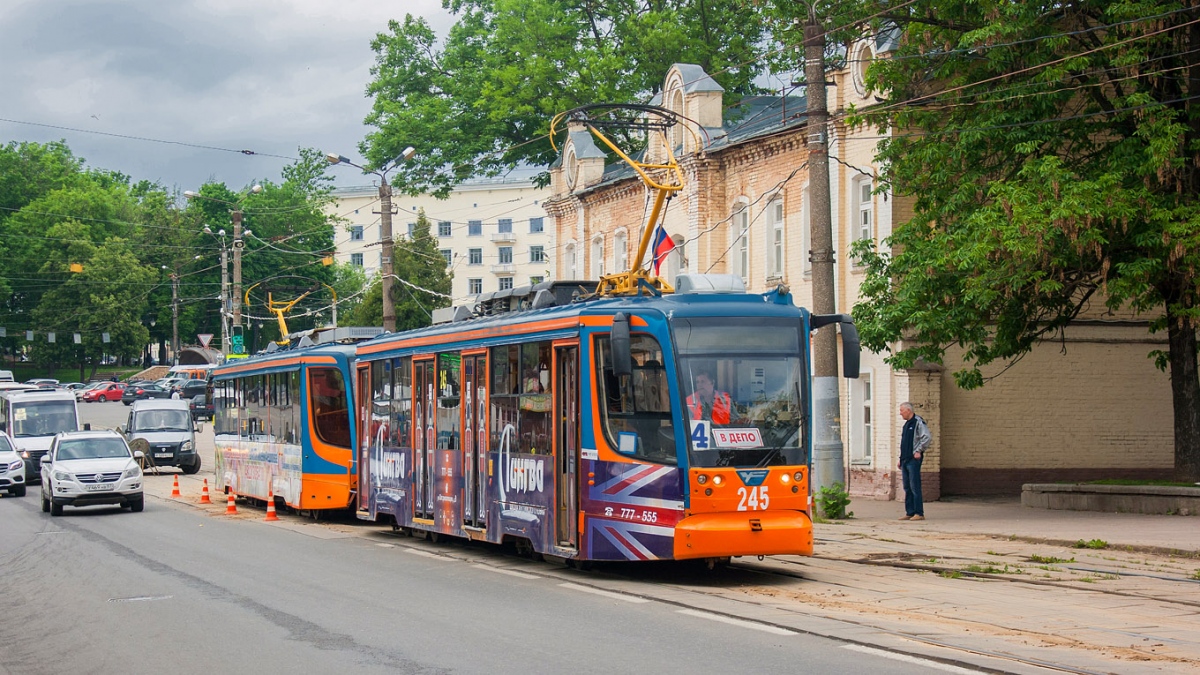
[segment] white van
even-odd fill
[[[169,399],[147,399],[133,402],[126,425],[117,429],[123,433],[132,449],[141,451],[157,466],[177,466],[187,474],[195,474],[201,469],[201,459],[196,449],[195,436],[196,427],[191,415],[189,401]]]
[[[0,429],[7,432],[24,462],[27,481],[40,480],[40,458],[48,451],[55,435],[65,431],[75,431],[79,429],[78,414],[74,394],[68,391],[41,389],[19,390],[0,390]]]
[[[0,382],[14,382],[14,373],[10,370],[0,370]]]

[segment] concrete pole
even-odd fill
[[[229,339],[229,331],[227,327],[229,303],[229,292],[230,288],[229,283],[228,252],[224,245],[224,241],[222,237],[221,244],[221,272],[222,276],[221,293],[220,321],[221,325],[221,349],[223,356],[227,356],[230,350]]]
[[[810,229],[813,303],[812,311],[817,314],[831,314],[836,312],[834,287],[835,273],[835,254],[833,247],[828,148],[828,119],[824,59],[826,43],[824,31],[815,14],[811,14],[804,28],[805,66],[809,160]],[[836,324],[819,329],[813,340],[812,353],[814,380],[813,392],[814,426],[813,491],[839,483],[846,485],[841,437],[839,387],[836,336]]]
[[[178,291],[179,275],[177,270],[171,277],[172,281],[172,322],[173,326],[172,337],[172,361],[176,366],[178,363],[180,346],[179,337],[179,302]]]
[[[241,258],[244,245],[242,238],[242,213],[239,209],[232,212],[233,234],[233,311],[232,326],[237,327],[242,327],[242,277]]]
[[[393,283],[393,259],[394,245],[392,233],[392,194],[391,187],[383,174],[379,172],[380,182],[379,190],[381,223],[381,240],[382,252],[381,271],[383,326],[384,332],[395,332],[396,322],[394,299],[392,295]]]

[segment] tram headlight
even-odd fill
[[[791,481],[791,476],[785,473],[784,472],[781,476],[781,482],[785,485],[789,484]]]
[[[703,485],[708,482],[708,476],[704,474],[699,474],[696,479],[698,484]]]
[[[803,480],[804,474],[802,471],[796,471],[794,475],[794,479],[798,482]]]
[[[723,476],[719,475],[715,475],[713,478],[713,485],[719,486],[723,484],[724,480]]]
[[[706,496],[711,496],[712,494],[712,488],[706,488],[705,493]]]

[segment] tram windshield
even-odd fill
[[[691,466],[697,467],[793,465],[806,463],[803,410],[801,396],[804,370],[797,323],[790,321],[758,321],[733,325],[729,320],[677,319],[673,325],[688,429]]]

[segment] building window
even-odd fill
[[[784,232],[783,199],[776,199],[767,206],[768,252],[768,276],[779,277],[783,275],[784,267]]]
[[[363,267],[363,253],[350,253],[350,264],[354,266]]]
[[[477,295],[482,293],[482,278],[469,278],[468,281],[469,293],[473,295]]]
[[[513,277],[501,277],[498,279],[499,283],[499,289],[502,290],[513,289]]]
[[[536,263],[545,262],[546,258],[543,246],[530,246],[530,263]]]
[[[529,219],[530,230],[529,228],[530,233],[540,233],[544,232],[544,219],[541,217],[537,217]]]
[[[447,266],[452,265],[453,255],[451,249],[441,249],[440,252],[444,258]]]
[[[744,281],[748,281],[749,271],[748,241],[749,237],[748,229],[749,225],[748,210],[746,204],[741,204],[733,216],[732,221],[731,235],[734,239],[732,243],[732,273],[741,277]]]
[[[850,412],[851,416],[850,441],[850,458],[852,463],[861,464],[869,464],[872,460],[873,432],[873,391],[872,374],[869,369],[862,369],[858,379],[850,380]]]
[[[621,273],[627,271],[628,265],[628,249],[627,236],[624,231],[619,231],[614,236],[614,273]]]
[[[512,233],[513,230],[512,225],[512,219],[506,218],[498,219],[498,233]]]
[[[513,260],[512,250],[512,246],[499,247],[499,264],[512,264]]]
[[[542,283],[544,280],[544,276],[530,276],[530,285],[534,285]]]
[[[409,238],[413,238],[415,234],[416,223],[408,223],[408,234]]]
[[[452,226],[451,222],[447,221],[440,221],[438,224],[438,237],[450,237],[451,235]]]
[[[482,221],[476,220],[468,221],[468,236],[482,236]]]
[[[362,241],[364,238],[364,230],[363,226],[359,225],[355,225],[350,227],[350,237],[351,241]]]
[[[573,280],[577,280],[577,253],[575,243],[566,245],[564,259],[565,261],[564,272],[566,279]]]
[[[856,192],[858,217],[857,224],[857,230],[854,236],[856,240],[873,239],[873,213],[872,182],[868,180],[863,180],[858,183]]]
[[[470,248],[469,251],[469,265],[482,265],[482,248]]]
[[[592,278],[598,278],[604,275],[604,255],[603,237],[601,236],[594,239],[591,244],[590,271]]]

